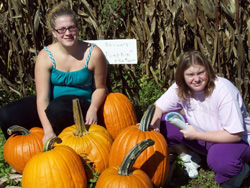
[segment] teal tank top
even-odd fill
[[[44,48],[48,53],[52,62],[51,78],[52,92],[52,99],[65,95],[72,95],[83,96],[86,100],[91,101],[91,97],[93,90],[93,72],[88,69],[87,67],[92,50],[95,45],[91,45],[86,61],[84,68],[76,71],[70,72],[64,72],[57,69],[56,69],[55,65],[55,61],[51,53],[46,46]]]

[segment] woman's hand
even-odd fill
[[[194,140],[198,138],[196,136],[198,132],[193,126],[187,125],[188,128],[184,130],[184,129],[179,131],[182,133],[183,133],[185,139],[190,140]]]
[[[93,124],[97,124],[98,116],[97,118],[97,113],[96,112],[92,110],[88,110],[86,115],[86,119],[85,124],[89,125]]]
[[[157,125],[150,125],[149,130],[153,130],[159,132],[160,132],[160,127]]]
[[[52,131],[48,131],[50,132],[45,133],[42,141],[43,141],[43,145],[49,138],[53,138],[56,137],[56,134]]]
[[[151,122],[149,129],[149,130],[153,130],[159,132],[160,132],[160,124],[163,113],[161,109],[155,105],[155,111],[153,116]]]

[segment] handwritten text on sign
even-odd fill
[[[137,64],[137,59],[138,61],[137,54],[137,50],[136,39],[115,39],[111,40],[88,40],[84,42],[95,43],[103,52],[107,59],[110,65],[111,64]]]

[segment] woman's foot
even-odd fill
[[[241,184],[242,184],[243,180],[247,178],[249,174],[250,168],[248,164],[246,163],[245,163],[241,172],[236,176],[235,176],[222,184],[221,187],[222,188],[240,188]]]

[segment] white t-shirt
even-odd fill
[[[178,97],[176,88],[179,86],[175,83],[156,101],[156,105],[164,112],[179,111],[183,109],[187,118],[189,124],[195,127],[198,131],[205,132],[223,130],[223,129],[233,134],[234,133],[244,132],[242,139],[250,143],[250,117],[245,107],[244,102],[240,93],[238,89],[228,80],[224,78],[217,76],[217,80],[215,82],[215,88],[212,93],[209,97],[205,98],[203,92],[195,93],[193,97],[188,99],[187,101],[181,101]]]

